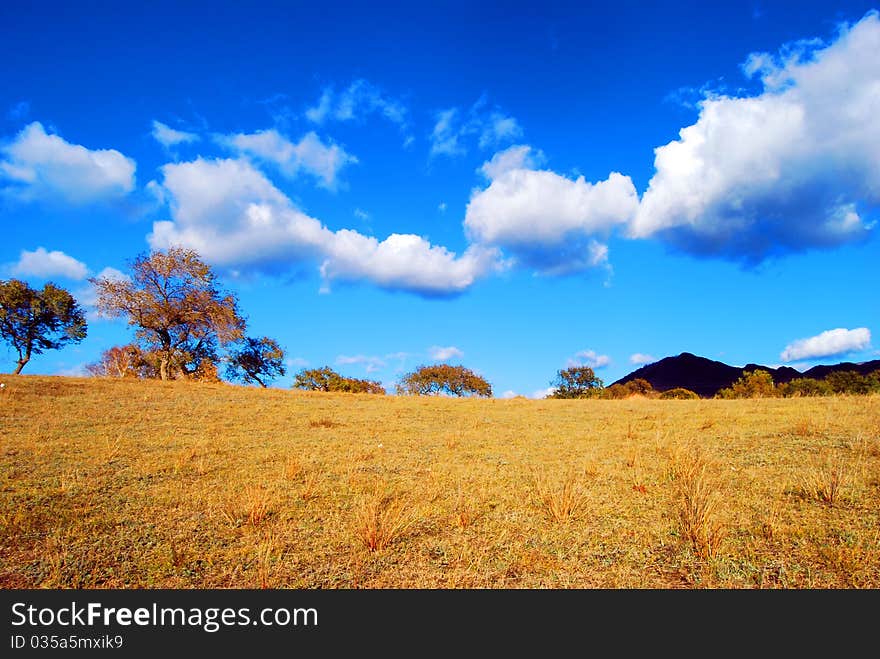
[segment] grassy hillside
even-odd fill
[[[749,400],[472,400],[320,394],[215,385],[2,375],[0,409],[0,587],[157,587],[384,588],[756,587],[821,588],[880,587],[880,397]]]

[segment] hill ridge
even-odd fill
[[[880,359],[863,362],[845,362],[816,365],[805,371],[801,372],[789,366],[772,367],[754,363],[750,363],[742,367],[733,366],[688,352],[683,352],[675,356],[669,356],[638,368],[612,384],[623,384],[638,378],[648,381],[655,390],[663,391],[679,387],[690,389],[702,397],[712,397],[721,389],[729,386],[741,377],[745,372],[760,369],[768,371],[776,383],[786,383],[796,378],[822,379],[832,372],[852,370],[864,375],[880,368]]]

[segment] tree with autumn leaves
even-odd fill
[[[433,365],[420,366],[410,373],[403,376],[397,385],[397,393],[407,395],[445,395],[463,397],[469,396],[486,397],[492,397],[492,386],[486,379],[461,365],[437,364]]]
[[[283,351],[274,340],[267,337],[257,339],[245,336],[246,323],[239,310],[236,296],[220,288],[215,274],[194,250],[174,246],[165,251],[159,250],[138,256],[131,265],[129,278],[96,277],[89,280],[97,290],[97,308],[104,316],[124,318],[135,330],[136,344],[107,351],[93,371],[122,375],[156,375],[163,380],[175,378],[218,379],[217,368],[221,349],[227,349],[228,374],[248,382],[255,382],[264,387],[269,379],[284,374]]]

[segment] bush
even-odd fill
[[[747,372],[729,387],[721,389],[715,396],[719,398],[752,398],[773,397],[779,395],[772,377],[768,371],[757,369],[756,370]]]
[[[868,394],[871,390],[871,382],[868,376],[863,376],[856,371],[836,371],[828,374],[824,380],[833,392],[837,394]]]
[[[304,369],[295,375],[292,387],[298,389],[313,391],[354,393],[386,394],[386,391],[379,382],[346,377],[337,373],[328,366],[314,369]]]
[[[786,397],[821,396],[827,396],[833,394],[832,388],[826,381],[809,378],[796,378],[785,384],[779,385],[779,390],[782,395]]]
[[[420,366],[414,371],[403,376],[397,385],[398,394],[423,395],[431,395],[446,394],[456,396],[467,396],[492,397],[492,388],[489,382],[469,369],[459,365],[437,364],[439,365]]]
[[[660,399],[700,399],[699,395],[688,389],[679,387],[660,392]]]
[[[597,397],[603,389],[603,381],[595,375],[593,369],[587,366],[577,366],[557,371],[556,377],[550,384],[556,389],[547,398],[566,399]]]

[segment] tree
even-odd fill
[[[242,345],[231,353],[227,367],[227,376],[233,379],[239,379],[245,382],[254,382],[265,388],[268,381],[285,374],[286,370],[283,362],[284,356],[284,351],[275,340],[268,337],[256,338],[246,336]]]
[[[13,279],[0,282],[0,337],[17,351],[18,357],[14,374],[19,374],[34,354],[40,354],[46,350],[59,349],[68,344],[81,342],[87,336],[87,325],[84,312],[70,293],[50,282],[45,284],[41,290],[32,289],[25,281]]]
[[[489,382],[469,369],[459,365],[437,364],[438,365],[420,366],[410,373],[403,376],[396,387],[399,394],[423,395],[435,395],[443,393],[456,396],[467,396],[492,397],[492,388]]]
[[[145,353],[136,344],[128,344],[121,346],[114,346],[104,351],[98,361],[86,366],[86,370],[92,375],[98,377],[133,378],[157,378],[158,374],[156,369],[157,363],[155,357]]]
[[[555,390],[547,398],[554,398],[565,399],[582,398],[594,396],[603,386],[603,381],[596,376],[592,368],[587,366],[576,366],[557,371],[556,377],[550,384]]]
[[[98,291],[97,308],[110,317],[126,317],[129,325],[136,327],[136,336],[145,351],[156,355],[159,376],[163,381],[173,376],[189,376],[197,372],[203,361],[217,362],[217,347],[243,339],[245,324],[239,313],[235,296],[218,288],[216,276],[195,251],[173,246],[166,251],[157,251],[137,257],[131,264],[131,280],[103,278],[90,279]]]
[[[779,385],[779,389],[783,396],[790,397],[819,396],[827,396],[833,393],[831,386],[823,380],[819,380],[812,378],[795,378],[784,384]]]
[[[719,390],[715,397],[722,398],[753,398],[772,397],[777,396],[779,392],[776,387],[771,374],[767,370],[758,369],[746,372],[735,382],[730,387]]]
[[[293,388],[311,391],[353,393],[386,394],[386,391],[379,382],[352,378],[343,376],[336,372],[328,366],[319,368],[302,370],[294,376]]]
[[[868,394],[871,388],[869,379],[856,371],[851,370],[849,371],[837,371],[829,373],[824,380],[833,392],[837,394]]]

